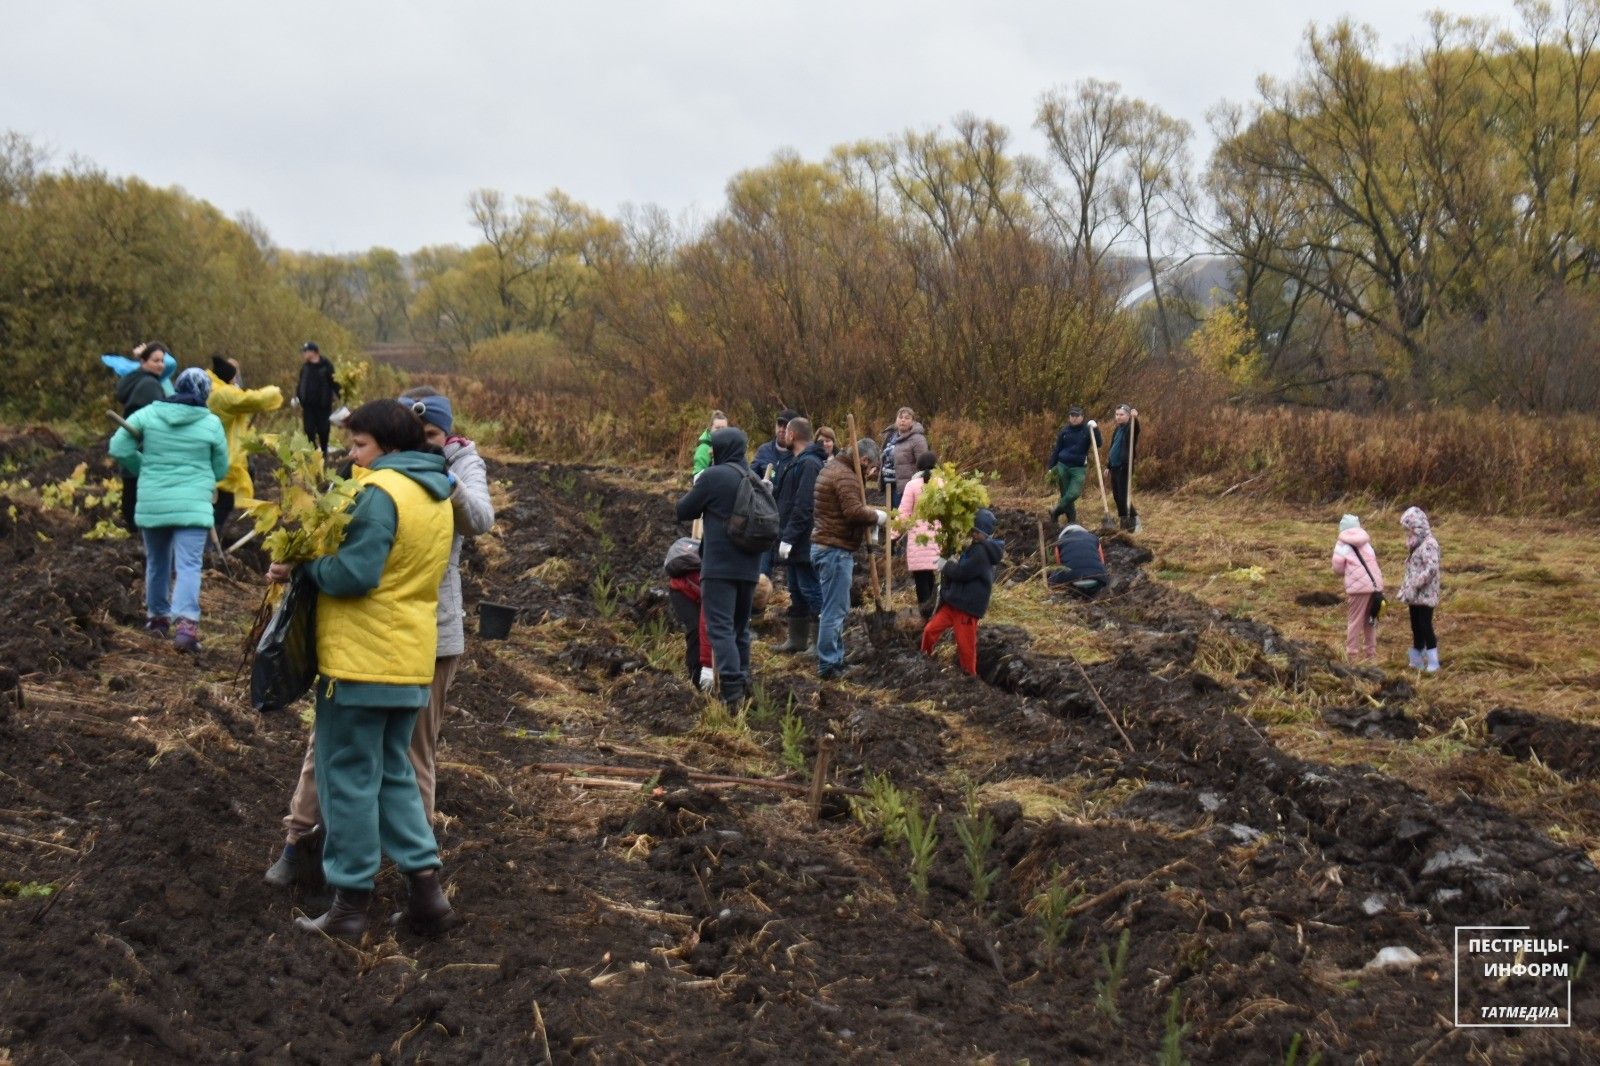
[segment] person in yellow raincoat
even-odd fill
[[[279,387],[274,385],[248,390],[243,387],[238,361],[214,353],[210,373],[212,388],[207,407],[223,422],[230,459],[227,475],[217,483],[214,505],[214,524],[219,540],[234,509],[236,497],[253,498],[253,485],[241,439],[254,414],[274,410],[282,406],[283,398]]]

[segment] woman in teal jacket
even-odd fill
[[[228,471],[229,455],[223,424],[207,407],[211,381],[203,370],[191,368],[178,375],[172,396],[137,410],[111,438],[109,453],[140,483],[134,518],[145,542],[147,630],[165,638],[171,618],[177,618],[173,641],[182,652],[199,650],[200,584],[204,549],[213,518],[213,490]]]

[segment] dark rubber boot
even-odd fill
[[[390,923],[420,935],[439,935],[455,924],[455,914],[444,893],[437,869],[406,874],[407,890],[406,908],[392,915]]]
[[[795,617],[791,616],[787,618],[788,626],[788,635],[786,641],[780,644],[772,645],[772,650],[779,653],[792,654],[804,651],[806,646],[806,638],[809,620],[803,617]]]
[[[815,657],[817,653],[817,644],[820,622],[819,618],[808,618],[806,622],[806,642],[801,654]]]
[[[367,913],[372,891],[336,888],[332,904],[327,912],[315,919],[302,916],[296,919],[296,925],[300,930],[320,932],[332,937],[350,940],[357,939],[367,930],[369,923]]]
[[[267,871],[265,880],[270,884],[280,888],[300,887],[306,889],[322,888],[324,881],[321,860],[323,830],[320,825],[303,835],[293,845],[286,845],[279,857]]]

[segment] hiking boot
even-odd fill
[[[318,825],[294,843],[286,844],[280,855],[264,876],[267,883],[280,888],[289,888],[297,886],[310,889],[321,888],[324,882],[321,860],[323,829]]]
[[[809,619],[804,617],[791,617],[787,618],[788,626],[788,637],[784,643],[771,645],[772,650],[777,653],[792,654],[804,651],[806,646],[806,640],[809,627]]]
[[[407,893],[406,908],[391,915],[391,924],[417,934],[428,936],[441,934],[455,924],[455,914],[443,891],[437,868],[405,874]]]
[[[328,911],[316,919],[303,916],[295,919],[296,927],[302,930],[320,932],[332,937],[344,939],[357,939],[367,930],[369,923],[367,913],[372,891],[336,888],[332,903]]]
[[[164,617],[153,617],[147,619],[144,625],[144,631],[165,640],[169,634],[169,620]]]
[[[173,642],[176,648],[182,652],[198,652],[201,648],[197,622],[186,619],[180,619],[176,624]]]

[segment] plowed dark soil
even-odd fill
[[[1292,1044],[1326,1062],[1597,1061],[1596,996],[1579,982],[1572,1029],[1457,1029],[1450,1025],[1454,925],[1528,925],[1568,940],[1571,959],[1600,953],[1600,876],[1583,855],[1470,794],[1444,803],[1368,768],[1313,764],[1280,751],[1239,709],[1242,679],[1345,684],[1359,707],[1379,681],[1249,619],[1231,618],[1148,577],[1149,553],[1123,537],[1107,544],[1116,579],[1105,600],[1060,608],[1116,645],[1115,657],[1086,667],[1036,649],[1024,629],[985,625],[976,679],[916,652],[913,634],[849,627],[850,681],[822,686],[795,660],[762,659],[763,702],[744,733],[706,723],[701,698],[644,639],[664,623],[659,561],[676,532],[668,490],[594,468],[494,463],[504,499],[498,532],[468,553],[468,593],[520,608],[511,642],[472,641],[452,698],[438,788],[446,880],[464,923],[441,940],[418,940],[377,927],[357,946],[297,934],[292,915],[321,905],[263,884],[305,739],[297,715],[254,716],[231,674],[259,589],[207,575],[208,651],[196,662],[138,634],[140,561],[132,542],[75,542],[89,520],[20,505],[0,541],[0,580],[13,590],[51,587],[59,598],[23,606],[37,635],[0,627],[0,654],[21,678],[22,703],[0,698],[0,1062],[53,1062],[992,1061],[1149,1063],[1171,1031],[1192,1063],[1282,1063]],[[834,781],[858,789],[880,773],[916,797],[937,828],[924,898],[909,882],[906,845],[853,818],[833,795],[816,823],[791,792],[704,780],[704,775],[778,776],[778,714],[788,707],[805,723],[808,761],[824,732],[835,736]],[[962,779],[994,826],[989,902],[976,908],[956,823],[968,805]],[[1004,512],[1016,581],[1037,573],[1033,517]],[[608,764],[625,784],[585,787],[539,766]],[[1231,676],[1198,661],[1219,632],[1244,650]],[[1407,969],[1363,968],[1391,944],[1422,956]],[[1051,885],[1062,906],[1053,942],[1040,931]],[[392,910],[398,879],[385,872],[373,916]],[[1403,718],[1408,692],[1390,687],[1377,700]],[[1120,981],[1106,975],[1123,934],[1128,947]]]

